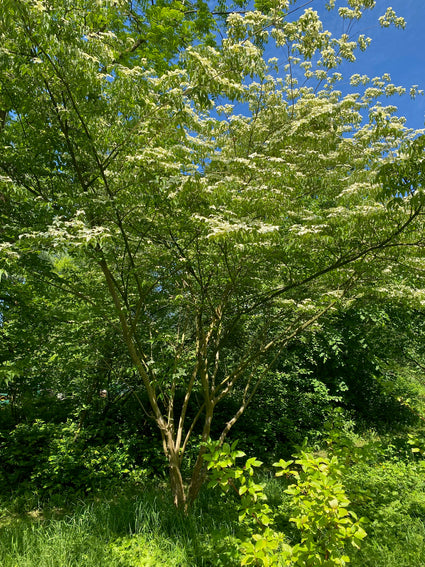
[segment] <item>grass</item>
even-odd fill
[[[372,464],[360,463],[349,472],[346,482],[353,491],[353,503],[358,513],[368,518],[369,524],[366,528],[368,536],[364,541],[359,553],[353,556],[352,567],[425,567],[425,472],[420,462],[392,458],[385,461]]]
[[[214,535],[220,532],[232,534],[234,527],[225,508],[221,510],[212,494],[205,494],[189,516],[185,517],[174,509],[167,493],[151,486],[138,493],[134,491],[89,502],[80,502],[68,510],[48,509],[42,513],[12,513],[4,507],[0,527],[0,566],[5,567],[150,567],[183,567],[219,565],[210,549]]]
[[[381,537],[370,537],[365,540],[361,550],[352,562],[352,567],[421,567],[425,566],[425,525],[422,520],[413,521],[407,525],[401,525],[400,530],[398,535],[390,537],[381,531]]]

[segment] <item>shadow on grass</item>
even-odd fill
[[[234,556],[236,547],[229,544],[237,522],[233,512],[228,510],[215,493],[205,491],[187,516],[173,508],[171,496],[166,487],[151,484],[143,487],[123,489],[117,493],[77,502],[64,508],[53,506],[21,513],[16,510],[16,503],[2,508],[0,523],[0,566],[5,567],[150,567],[163,567],[225,566],[238,565]]]

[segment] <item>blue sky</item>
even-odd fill
[[[394,84],[409,87],[415,84],[425,90],[425,0],[377,0],[376,7],[366,18],[357,24],[358,33],[364,33],[373,39],[372,43],[366,53],[358,53],[356,63],[345,66],[343,70],[344,77],[348,77],[355,73],[365,74],[371,77],[389,73]],[[399,110],[397,114],[406,117],[408,127],[417,129],[425,127],[425,96],[420,96],[413,100],[407,94],[403,97],[396,97],[391,100],[391,104],[398,106]],[[383,14],[390,4],[399,16],[403,16],[406,20],[407,24],[404,30],[392,28],[381,29],[377,21],[377,17]],[[322,14],[317,0],[311,3],[311,7]],[[347,4],[340,1],[340,5]]]
[[[376,0],[376,8],[366,12],[362,20],[356,22],[352,31],[352,37],[362,34],[372,38],[372,42],[366,52],[356,52],[356,63],[345,63],[337,70],[343,74],[343,81],[336,84],[336,88],[346,94],[353,91],[358,92],[360,88],[350,86],[349,79],[354,74],[367,75],[371,78],[388,73],[396,86],[403,86],[408,90],[404,96],[393,96],[387,103],[398,107],[397,115],[406,117],[406,127],[417,129],[425,128],[425,95],[418,96],[413,101],[409,95],[410,86],[416,85],[425,91],[425,0]],[[294,12],[290,17],[297,18],[306,8],[311,8],[319,13],[325,28],[330,30],[337,37],[346,30],[347,22],[342,21],[335,10],[329,13],[325,8],[326,0],[296,0],[292,8]],[[405,29],[398,29],[393,26],[386,28],[381,28],[378,21],[379,16],[383,15],[391,5],[398,16],[403,16],[407,23]],[[273,48],[267,47],[265,57],[275,56],[282,58],[282,53]],[[336,0],[336,6],[347,6],[347,0]],[[243,111],[244,105],[237,105],[238,111]]]

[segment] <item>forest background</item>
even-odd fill
[[[358,53],[367,57],[370,39],[362,30],[363,14],[402,34],[404,20],[383,2],[260,2],[253,7],[180,3],[86,2],[8,0],[1,5],[0,95],[1,303],[1,455],[0,474],[4,511],[0,551],[4,565],[31,565],[42,556],[45,565],[190,565],[346,565],[350,556],[361,565],[424,565],[423,416],[424,328],[423,241],[423,136],[398,115],[394,97],[410,98],[422,105],[419,85],[398,86],[387,73],[371,77],[350,67]],[[52,554],[44,544],[48,532],[60,550]],[[215,499],[220,487],[228,500],[223,511]],[[282,481],[274,480],[272,464],[278,459]]]

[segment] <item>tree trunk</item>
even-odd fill
[[[198,455],[192,474],[187,496],[186,511],[190,505],[192,505],[198,496],[201,488],[205,480],[206,473],[205,464],[203,457],[206,450],[204,446],[201,446]]]
[[[178,454],[173,450],[172,451],[168,450],[169,472],[171,492],[172,492],[174,506],[179,509],[186,510],[186,506],[187,500],[180,468],[180,462]]]
[[[206,472],[205,462],[203,457],[206,451],[205,445],[201,444],[197,458],[192,472],[190,484],[188,490],[186,508],[192,504],[196,499],[205,480]],[[206,415],[202,435],[202,440],[204,444],[208,441],[210,434],[214,408],[214,403],[213,405],[208,398],[208,402],[205,403],[205,409]]]

